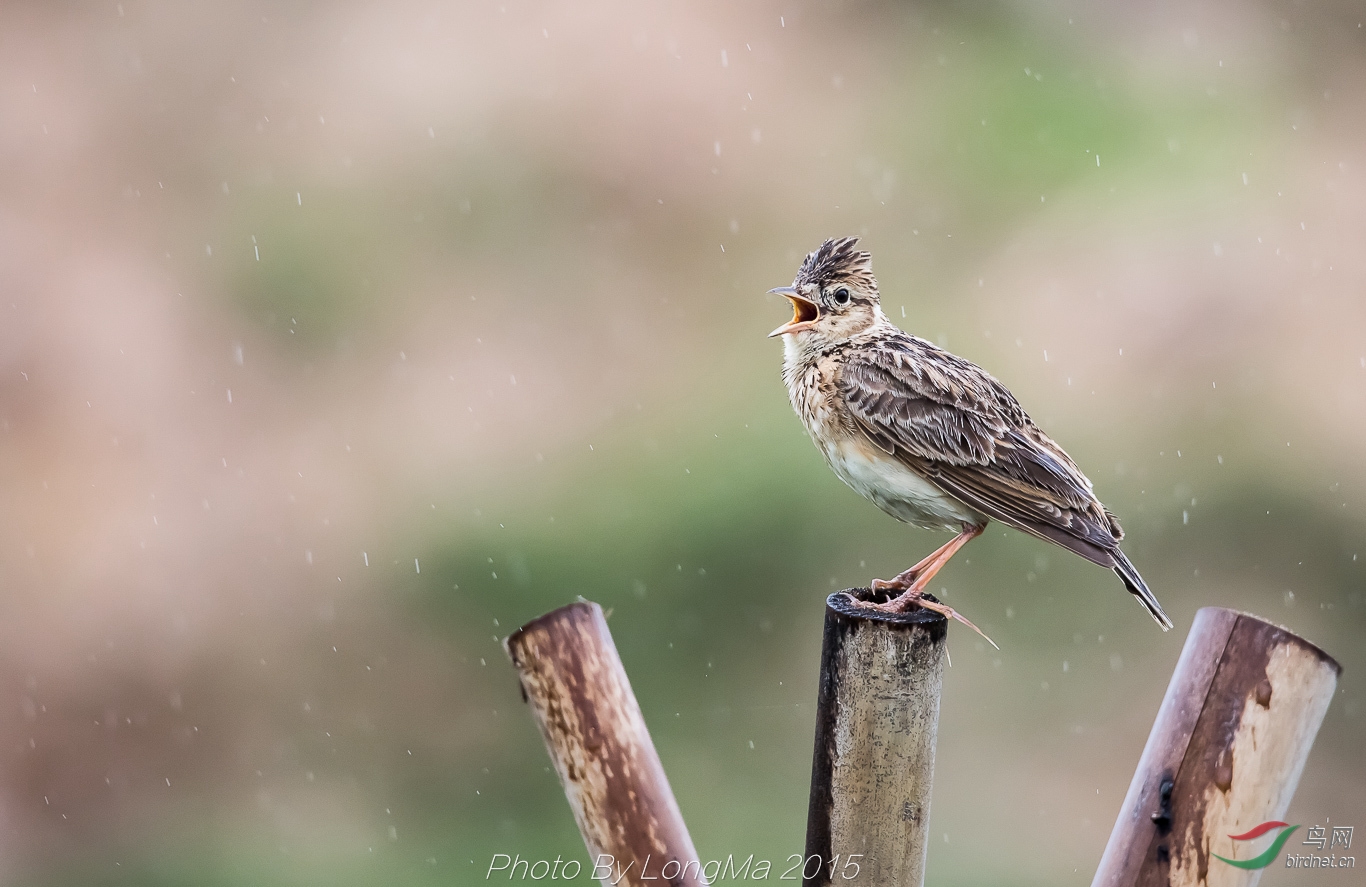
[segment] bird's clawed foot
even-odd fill
[[[898,613],[907,612],[914,607],[918,607],[936,612],[948,618],[958,621],[974,631],[995,648],[1000,649],[998,645],[970,620],[948,605],[925,598],[923,590],[912,586],[900,595],[884,603],[862,603],[861,606],[887,613]],[[900,590],[904,587],[894,584],[905,575],[904,573],[892,580],[873,579],[870,585],[874,593],[886,590]]]
[[[869,585],[874,592],[881,592],[885,591],[899,594],[907,591],[915,586],[917,580],[926,572],[926,568],[934,561],[934,554],[914,566],[906,570],[889,580],[873,579]],[[925,576],[927,581],[931,577]]]
[[[964,526],[960,534],[917,564],[890,580],[873,579],[870,585],[873,592],[899,592],[900,594],[884,604],[863,604],[869,607],[885,612],[894,613],[907,612],[913,605],[928,609],[960,622],[970,628],[998,650],[998,646],[972,622],[947,605],[924,598],[924,590],[935,575],[964,544],[983,532],[985,525],[969,525]]]

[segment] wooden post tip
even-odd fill
[[[593,621],[597,618],[602,618],[602,608],[594,602],[581,599],[544,614],[527,622],[504,638],[502,643],[505,650],[514,660],[513,651],[519,645],[521,637],[540,628],[545,628],[563,623],[573,623],[587,621]]]
[[[947,618],[942,614],[932,610],[918,607],[902,612],[888,612],[859,605],[870,602],[879,603],[885,601],[886,595],[873,592],[869,587],[847,589],[828,595],[827,608],[831,614],[844,620],[855,622],[860,621],[881,623],[894,627],[910,629],[920,627],[927,629],[936,640],[947,633]],[[940,602],[932,595],[926,593],[925,598],[936,603]]]
[[[1202,607],[1196,614],[1196,620],[1210,619],[1247,620],[1269,627],[1282,635],[1285,640],[1296,644],[1334,669],[1337,677],[1341,677],[1343,668],[1337,660],[1317,645],[1284,626],[1249,612],[1221,607]]]

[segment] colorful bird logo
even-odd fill
[[[1267,821],[1242,834],[1228,836],[1234,841],[1250,841],[1258,838],[1274,829],[1283,829],[1266,850],[1257,856],[1247,860],[1236,860],[1213,854],[1216,858],[1226,863],[1242,869],[1258,869],[1265,868],[1273,862],[1292,833],[1301,826],[1292,826],[1280,821]]]

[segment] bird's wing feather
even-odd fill
[[[1114,567],[1113,552],[1121,535],[1117,522],[1095,498],[1088,480],[1066,454],[1034,424],[1005,387],[976,365],[914,337],[902,334],[851,348],[841,366],[838,385],[856,423],[869,440],[933,483],[985,515],[1029,533],[1057,543],[1100,565]]]

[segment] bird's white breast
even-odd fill
[[[879,506],[882,510],[903,521],[926,528],[958,531],[966,524],[982,523],[982,516],[947,494],[897,460],[866,442],[853,438],[847,438],[841,442],[822,448],[833,471],[850,487]]]
[[[851,488],[899,520],[924,528],[958,531],[966,524],[984,524],[984,517],[946,493],[873,444],[847,421],[847,410],[835,401],[839,396],[822,372],[820,359],[804,353],[796,335],[784,336],[785,354],[784,377],[793,407],[835,474]]]

